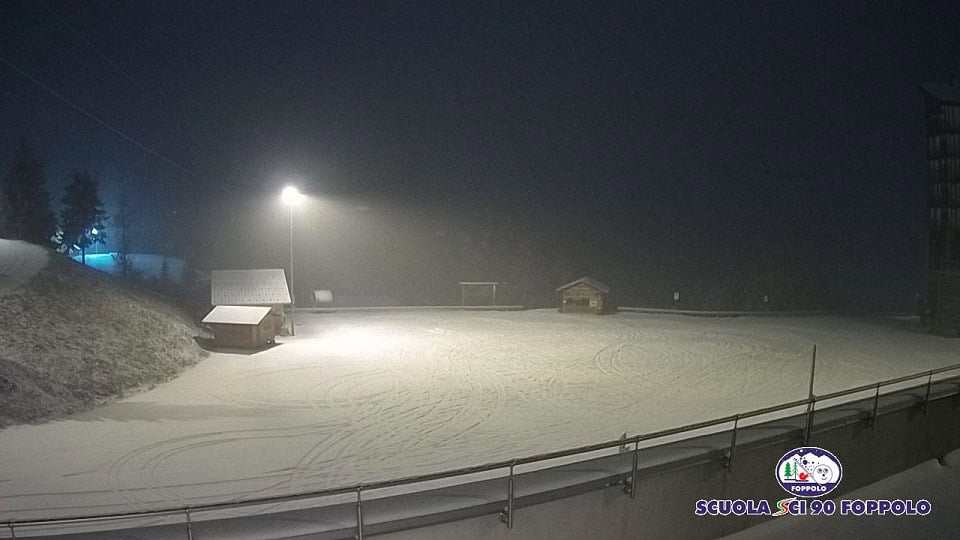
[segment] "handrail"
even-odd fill
[[[145,510],[26,520],[9,520],[2,522],[9,527],[65,523],[79,523],[106,520],[155,517],[181,514],[185,512],[212,511],[306,500],[380,489],[457,477],[503,469],[512,469],[518,465],[535,463],[583,454],[666,437],[729,423],[810,404],[818,401],[839,397],[950,371],[960,370],[960,363],[819,396],[814,396],[750,411],[643,434],[562,450],[444,471],[389,480],[289,495],[283,495],[153,510]]]
[[[874,389],[878,386],[882,387],[900,383],[924,377],[924,376],[933,375],[953,370],[960,369],[960,364],[929,370],[919,373],[899,377],[879,382],[868,384],[853,388],[822,395],[814,396],[819,400],[825,400]]]

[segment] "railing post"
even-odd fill
[[[817,345],[814,343],[812,355],[811,372],[810,378],[809,385],[808,397],[813,397],[814,393],[814,385],[816,364],[817,354]]]
[[[193,540],[192,527],[191,514],[190,509],[188,506],[185,511],[187,530],[187,540]]]
[[[804,430],[803,443],[805,445],[809,442],[812,436],[813,423],[814,419],[816,396],[810,395],[807,411],[807,419],[806,426]]]
[[[738,424],[740,416],[739,414],[735,416],[733,431],[731,439],[731,443],[729,451],[723,462],[724,467],[730,471],[732,471],[732,468],[735,450],[738,431]]]
[[[634,441],[635,447],[633,451],[631,477],[627,480],[627,484],[624,488],[625,493],[629,494],[630,499],[635,499],[636,497],[638,477],[639,459],[639,437]]]
[[[510,469],[508,483],[507,503],[506,508],[502,511],[500,516],[501,522],[505,523],[508,529],[513,529],[514,489],[514,473],[515,463],[510,465]]]
[[[812,435],[813,424],[813,420],[815,409],[815,404],[816,398],[814,392],[815,372],[816,368],[817,350],[817,345],[814,343],[812,353],[811,370],[808,393],[807,421],[803,437],[803,444],[806,445],[809,441]]]
[[[876,383],[876,388],[874,401],[872,413],[870,419],[870,425],[875,427],[878,413],[879,399],[880,383]]]
[[[12,522],[8,522],[8,527],[10,531],[11,537],[12,539],[16,539],[16,535],[14,527],[14,525]]]
[[[932,382],[933,371],[931,370],[928,375],[928,381],[927,383],[925,397],[922,405],[922,409],[925,415],[927,414],[930,394]]]
[[[361,497],[362,486],[357,488],[356,518],[357,522],[357,540],[364,540],[363,523],[362,496]]]

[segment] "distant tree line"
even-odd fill
[[[58,251],[70,255],[79,253],[84,263],[87,249],[106,240],[106,223],[108,219],[100,194],[99,181],[84,170],[73,173],[60,199],[60,213],[56,215],[51,203],[51,195],[47,188],[43,160],[26,140],[21,140],[16,148],[10,169],[0,180],[0,237],[21,240],[46,246],[55,246]]]

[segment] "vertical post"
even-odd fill
[[[815,403],[816,399],[814,393],[815,374],[817,354],[817,345],[814,343],[812,355],[811,370],[808,393],[807,420],[804,432],[803,441],[805,445],[809,441],[812,434]]]
[[[814,393],[814,388],[815,374],[817,354],[817,346],[818,345],[814,344],[813,348],[811,368],[811,373],[810,377],[809,386],[808,397],[813,397]]]
[[[500,516],[501,522],[505,523],[508,529],[512,529],[513,527],[514,488],[514,472],[515,464],[511,464],[508,481],[507,503],[506,508],[502,511]]]
[[[185,508],[186,521],[187,527],[187,540],[193,540],[192,527],[190,508]]]
[[[461,288],[461,305],[464,306],[466,305],[465,300],[465,285],[462,283],[460,284]]]
[[[732,471],[732,468],[735,450],[738,431],[739,413],[735,418],[730,447],[729,452],[724,464],[726,469]]]
[[[358,487],[357,490],[356,516],[357,522],[357,540],[364,540],[363,525],[362,497],[361,496],[362,487]]]
[[[497,285],[495,282],[493,285],[493,299],[492,297],[493,305],[496,306],[497,305],[496,294],[496,289]]]
[[[815,403],[816,399],[814,395],[809,398],[807,413],[807,420],[803,438],[803,444],[806,445],[809,441],[812,435],[813,424],[815,409]]]
[[[8,527],[10,531],[11,537],[12,539],[16,539],[16,535],[13,523],[12,522],[8,522]]]
[[[870,425],[875,427],[878,411],[879,399],[880,383],[877,383],[876,388],[874,401],[872,414],[870,418]]]
[[[291,336],[295,336],[295,330],[294,313],[295,309],[294,262],[294,211],[292,203],[289,208],[290,212],[289,231],[290,235],[290,295],[291,299],[290,328]]]
[[[638,478],[639,448],[639,438],[636,438],[632,461],[632,468],[630,484],[630,490],[629,494],[631,500],[636,498]]]
[[[925,415],[927,414],[930,394],[932,382],[932,377],[933,371],[928,372],[928,382],[926,387],[926,391],[922,409]]]

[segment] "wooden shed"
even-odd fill
[[[273,326],[273,335],[278,334],[283,326],[283,306],[291,303],[291,297],[283,269],[253,269],[249,270],[215,270],[211,272],[211,306],[264,306],[269,308],[268,324]]]
[[[609,299],[610,287],[590,277],[586,276],[557,288],[556,292],[560,294],[560,312],[565,313],[585,313],[602,314],[610,311],[611,306]]]
[[[274,341],[275,333],[275,326],[269,316],[272,308],[265,306],[228,306],[220,305],[214,307],[201,321],[214,333],[216,345],[222,347],[253,348],[262,347]]]

